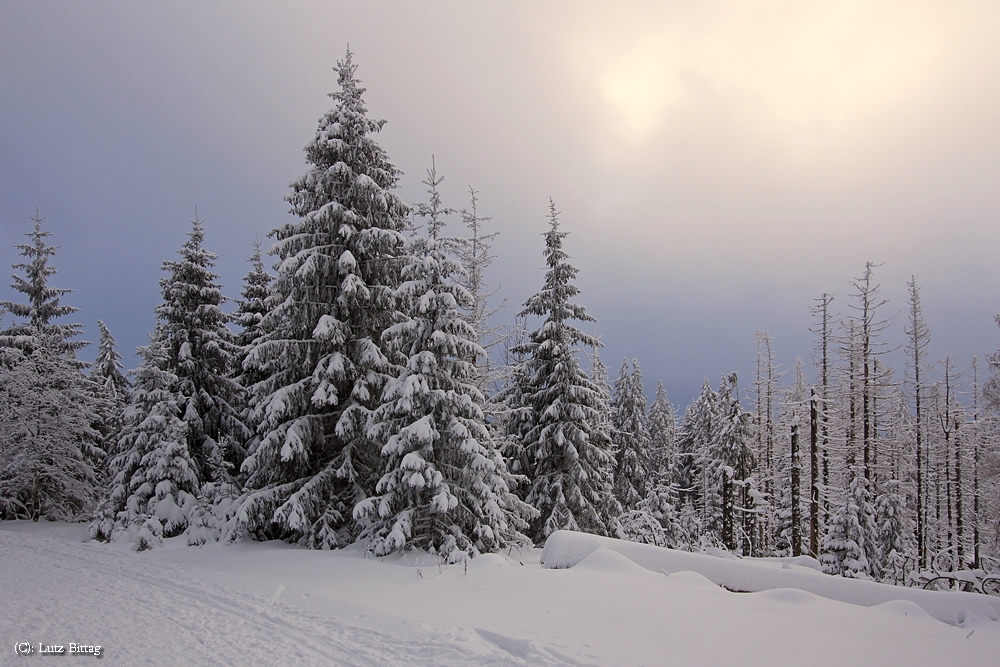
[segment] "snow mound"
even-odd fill
[[[722,591],[719,586],[698,572],[690,571],[686,570],[667,574],[668,579],[673,583],[678,582],[688,586],[698,587],[710,589],[717,591]]]
[[[947,624],[962,627],[1000,620],[1000,598],[978,594],[916,589],[826,575],[820,576],[806,566],[791,566],[780,561],[757,559],[726,559],[570,531],[557,531],[547,540],[541,559],[544,568],[571,568],[598,550],[612,550],[643,568],[656,572],[670,573],[687,570],[699,573],[716,584],[734,592],[757,592],[776,589],[797,589],[830,599],[868,607],[872,607],[899,600],[908,600],[919,606],[932,617]]]
[[[648,570],[636,564],[624,556],[608,548],[600,548],[589,554],[573,567],[574,569],[631,574],[646,576],[650,574]]]
[[[923,608],[918,604],[909,600],[893,600],[877,606],[879,609],[901,616],[912,618],[924,618],[929,619],[931,618]]]

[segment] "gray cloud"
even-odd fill
[[[561,210],[587,304],[608,347],[603,356],[614,370],[623,355],[639,357],[651,385],[661,377],[676,401],[687,402],[704,376],[751,368],[753,331],[770,328],[785,366],[810,352],[808,306],[822,291],[837,293],[843,313],[850,280],[870,260],[886,263],[878,272],[894,311],[903,308],[908,274],[919,273],[937,354],[981,355],[996,348],[998,214],[1000,161],[1000,2],[732,3],[363,3],[5,3],[0,9],[0,152],[1,264],[7,265],[37,203],[60,245],[58,284],[78,289],[71,298],[91,332],[98,317],[108,322],[126,350],[144,342],[158,295],[159,263],[178,248],[197,204],[229,296],[236,296],[252,239],[285,220],[287,184],[303,171],[301,148],[311,137],[336,82],[331,68],[351,43],[373,116],[389,119],[381,141],[405,175],[400,187],[409,202],[424,196],[419,182],[434,153],[451,206],[462,206],[471,183],[501,232],[493,280],[509,298],[508,314],[538,287],[542,279],[541,234],[549,195]]]

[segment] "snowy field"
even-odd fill
[[[482,556],[462,565],[440,568],[431,558],[364,559],[360,551],[312,552],[277,542],[186,547],[181,539],[167,540],[164,547],[136,554],[125,544],[106,545],[85,541],[85,525],[0,521],[0,665],[31,664],[39,658],[37,645],[101,645],[101,664],[130,665],[687,665],[917,665],[996,666],[1000,660],[1000,621],[988,620],[1000,606],[965,601],[941,603],[925,598],[876,603],[869,589],[838,589],[837,581],[799,564],[737,562],[637,546],[574,536],[546,551],[545,562],[563,569],[542,568],[542,551]],[[743,576],[743,582],[763,582],[770,591],[732,593],[692,570],[664,574],[679,563],[706,571],[708,577]],[[966,611],[947,624],[928,614],[950,604]],[[15,653],[19,642],[29,642],[36,653],[22,658]],[[93,659],[89,656],[66,655],[61,663]],[[790,587],[772,588],[785,572]],[[861,605],[829,598],[854,595]],[[770,573],[766,578],[751,576],[754,566]],[[824,596],[801,589],[816,585]]]

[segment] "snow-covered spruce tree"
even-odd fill
[[[699,549],[704,545],[700,515],[693,502],[683,500],[677,513],[677,528],[673,544],[674,548],[692,551]]]
[[[445,214],[437,187],[442,180],[432,166],[425,181],[431,200],[418,208],[417,214],[427,219],[427,238],[415,238],[402,271],[403,281],[397,291],[397,323],[382,333],[394,376],[383,389],[382,404],[374,413],[368,435],[380,445],[386,468],[374,494],[353,509],[375,556],[416,546],[438,554],[445,560],[529,542],[521,531],[536,514],[510,491],[507,469],[486,425],[483,393],[476,385],[477,373],[476,360],[484,356],[475,327],[462,315],[474,306],[472,294],[453,279],[463,271],[459,263],[449,257],[448,250],[453,241],[442,236]]]
[[[116,443],[121,425],[121,414],[129,400],[131,384],[122,371],[121,355],[117,351],[116,341],[103,321],[98,320],[100,339],[97,357],[91,368],[90,377],[95,386],[96,400],[96,408],[100,415],[100,430],[103,441],[102,448],[110,455],[116,453]]]
[[[677,461],[673,473],[674,482],[678,491],[678,500],[680,504],[688,503],[694,506],[700,503],[701,496],[698,485],[699,469],[697,458],[697,449],[710,437],[714,419],[718,409],[717,404],[718,397],[705,377],[701,393],[685,410],[678,431],[678,452]]]
[[[258,238],[254,243],[254,251],[248,260],[252,269],[244,276],[241,298],[236,300],[237,308],[231,317],[232,321],[241,329],[234,339],[241,352],[240,357],[241,361],[237,366],[237,373],[242,373],[242,361],[246,352],[261,334],[261,323],[269,308],[269,300],[273,293],[271,286],[273,278],[266,268],[262,259],[261,243]]]
[[[592,347],[591,360],[592,366],[591,377],[601,392],[608,406],[607,410],[602,412],[602,416],[604,416],[610,421],[611,417],[612,393],[608,370],[600,356],[598,347]]]
[[[693,502],[700,515],[702,536],[717,543],[721,535],[721,504],[720,481],[712,447],[719,431],[721,418],[723,413],[719,395],[705,377],[701,393],[686,411],[681,424],[680,445],[681,450],[680,485],[683,500]]]
[[[682,540],[678,509],[679,501],[678,487],[674,477],[676,458],[676,424],[673,411],[662,382],[658,382],[656,398],[648,411],[648,423],[650,435],[650,468],[646,494],[634,512],[625,514],[622,519],[622,525],[626,538],[632,541],[656,543],[661,539],[665,546],[677,546],[688,543]],[[647,527],[650,515],[661,526],[658,532]]]
[[[278,257],[274,304],[260,323],[261,333],[249,352],[243,368],[265,378],[254,386],[251,417],[261,441],[243,465],[248,491],[230,528],[229,538],[245,533],[262,538],[284,538],[317,548],[340,546],[349,540],[353,506],[372,492],[384,468],[379,447],[365,434],[370,415],[381,401],[388,363],[382,350],[382,332],[391,325],[405,244],[408,209],[392,191],[400,175],[374,137],[385,121],[369,120],[350,52],[337,66],[340,90],[332,94],[335,107],[322,118],[315,138],[305,149],[310,171],[292,185],[291,210],[299,218],[270,232],[276,240],[271,252]]]
[[[722,471],[723,491],[722,540],[726,548],[735,551],[742,542],[753,539],[743,528],[748,524],[742,519],[753,512],[755,497],[752,475],[755,463],[751,446],[752,440],[752,414],[744,410],[740,403],[737,376],[734,372],[728,378],[728,400],[719,400],[725,411],[720,421],[718,444],[719,459],[725,464]]]
[[[104,389],[105,393],[110,397],[123,404],[129,400],[130,382],[122,372],[123,366],[116,342],[110,331],[102,320],[98,320],[100,335],[98,354],[91,368],[90,375],[91,379]]]
[[[820,546],[820,561],[825,572],[856,578],[876,578],[880,575],[877,569],[880,560],[878,530],[870,486],[871,482],[864,478],[863,467],[852,470],[852,478],[844,494],[842,503],[833,513]]]
[[[743,410],[736,394],[736,376],[723,376],[718,393],[713,391],[706,377],[699,397],[686,409],[679,431],[677,464],[674,471],[674,481],[682,511],[685,505],[691,505],[699,514],[700,547],[723,545],[734,550],[743,538],[743,528],[739,521],[758,497],[751,477],[753,458],[750,448],[750,415]]]
[[[256,384],[266,379],[266,374],[255,368],[244,368],[244,363],[254,343],[262,334],[261,323],[268,310],[275,305],[271,285],[273,278],[263,264],[260,239],[254,241],[254,251],[248,260],[252,269],[244,276],[241,298],[236,300],[237,308],[230,320],[242,329],[235,337],[238,353],[233,371],[237,381],[248,395],[252,394]],[[256,450],[259,440],[249,405],[244,405],[242,414],[243,420],[250,432],[242,455],[251,454]],[[237,470],[236,479],[240,485],[243,481],[243,474]]]
[[[0,301],[0,312],[9,310],[16,318],[10,327],[0,332],[0,366],[5,376],[2,382],[3,401],[0,410],[0,501],[4,516],[68,518],[89,509],[95,493],[94,467],[105,455],[99,446],[100,435],[95,429],[101,418],[93,385],[81,373],[84,364],[77,360],[75,351],[88,343],[72,340],[80,333],[81,325],[54,321],[79,310],[61,303],[61,297],[73,290],[52,287],[48,281],[57,271],[49,262],[57,250],[46,241],[50,233],[41,229],[42,218],[36,212],[34,230],[26,234],[32,242],[16,246],[27,261],[12,265],[15,270],[13,288],[27,297],[27,303]]]
[[[636,509],[623,513],[620,520],[624,539],[637,542],[654,544],[658,546],[677,547],[681,544],[686,544],[680,537],[682,533],[679,524],[677,493],[675,487],[661,483],[650,486],[646,496],[638,504]]]
[[[197,464],[189,449],[189,421],[182,419],[182,408],[187,398],[178,391],[180,380],[170,368],[169,349],[163,327],[157,326],[148,345],[138,349],[143,362],[133,373],[135,381],[129,406],[123,411],[121,436],[109,467],[113,478],[108,495],[102,503],[98,517],[91,525],[91,536],[106,541],[116,537],[115,533],[137,533],[138,548],[146,548],[159,537],[177,535],[187,528],[196,514],[200,487]]]
[[[672,471],[676,463],[677,451],[677,426],[675,412],[661,381],[658,381],[655,398],[648,410],[647,421],[650,440],[650,480],[654,483],[664,479],[669,482]]]
[[[240,403],[243,399],[241,387],[231,376],[239,351],[226,324],[229,318],[220,307],[225,300],[216,281],[218,276],[212,272],[217,256],[203,248],[204,230],[202,222],[196,218],[186,241],[178,252],[180,260],[163,262],[163,270],[169,274],[160,280],[163,302],[154,309],[162,328],[162,340],[167,356],[166,369],[178,376],[177,392],[181,398],[179,415],[188,425],[188,450],[196,465],[196,473],[200,482],[227,482],[242,458],[243,444],[249,435],[240,414]]]
[[[900,584],[905,582],[907,562],[913,558],[916,552],[912,525],[907,515],[906,498],[899,480],[889,480],[885,485],[884,491],[876,497],[875,509],[880,553],[882,557],[881,565],[882,579],[888,582]]]
[[[549,231],[545,234],[547,271],[543,289],[527,300],[522,314],[545,318],[540,328],[532,332],[522,349],[525,360],[516,375],[518,383],[507,395],[517,416],[512,422],[521,443],[522,460],[517,463],[530,480],[525,500],[540,512],[528,534],[539,544],[557,530],[568,529],[601,534],[618,534],[617,517],[621,510],[613,495],[612,472],[614,463],[609,436],[604,427],[608,418],[600,413],[607,408],[600,389],[580,367],[578,345],[598,347],[601,342],[571,325],[570,320],[594,322],[582,306],[570,302],[580,291],[573,283],[577,271],[568,261],[568,256],[562,248],[567,232],[559,231],[558,213],[550,200]]]
[[[622,532],[625,540],[655,544],[659,546],[678,547],[690,544],[687,540],[688,535],[680,524],[680,504],[676,485],[669,482],[668,478],[660,478],[649,485],[646,497],[641,500],[635,510],[625,512],[621,518]],[[658,528],[651,528],[651,521],[656,521]],[[691,511],[691,503],[683,503]],[[694,539],[696,543],[701,530]]]
[[[625,511],[633,510],[646,495],[649,483],[649,462],[650,438],[646,423],[646,399],[642,382],[642,375],[637,360],[633,360],[630,374],[627,359],[623,359],[620,375],[614,385],[614,398],[611,409],[612,437],[616,458],[614,481],[615,496]]]

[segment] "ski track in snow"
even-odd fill
[[[101,644],[107,665],[379,665],[521,667],[700,665],[927,665],[963,667],[996,665],[1000,647],[1000,621],[969,617],[964,627],[940,622],[914,601],[902,599],[875,605],[851,604],[785,585],[749,595],[729,592],[707,578],[713,565],[742,563],[689,554],[672,555],[690,559],[665,576],[648,568],[663,563],[640,559],[643,545],[595,543],[589,536],[571,535],[570,542],[602,548],[564,551],[566,569],[544,569],[537,559],[559,561],[557,544],[512,558],[498,554],[480,555],[465,568],[436,568],[428,555],[369,560],[357,548],[340,553],[314,552],[275,542],[188,548],[183,538],[174,538],[152,552],[135,553],[126,542],[109,545],[82,541],[87,529],[79,524],[0,522],[0,666],[35,664],[15,655],[15,642]],[[796,573],[771,563],[758,565],[772,574],[809,576],[808,585],[839,582],[809,570]],[[969,596],[945,593],[960,601]]]
[[[73,543],[29,533],[0,531],[0,665],[23,663],[13,651],[16,642],[66,645],[71,642],[103,646],[102,664],[141,665],[254,665],[435,666],[448,667],[452,665],[578,667],[583,664],[530,642],[488,632],[411,623],[414,632],[403,636],[378,632],[282,605],[279,590],[271,600],[191,579],[177,566],[143,559],[142,554],[115,551],[103,545]],[[91,656],[62,656],[77,659]]]

